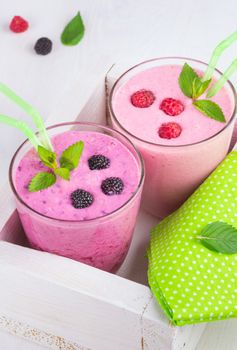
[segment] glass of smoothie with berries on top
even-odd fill
[[[16,126],[24,132],[28,138],[17,150],[11,162],[9,174],[11,187],[15,197],[18,213],[26,235],[32,248],[64,256],[110,272],[116,272],[124,260],[129,248],[133,233],[139,208],[144,179],[144,171],[143,162],[139,152],[125,136],[114,130],[97,124],[73,122],[56,125],[51,127],[46,130],[39,116],[32,115],[40,131],[35,134],[25,123],[12,118],[0,115],[0,121]],[[8,88],[4,87],[4,92],[11,96],[17,96]],[[28,106],[24,105],[26,111],[32,113]]]
[[[171,57],[153,59],[134,66],[123,74],[115,83],[111,91],[109,101],[109,109],[112,126],[122,132],[139,148],[145,162],[146,176],[144,188],[143,201],[144,208],[155,216],[162,218],[176,210],[225,157],[229,147],[233,130],[236,107],[236,92],[233,86],[219,70],[210,67],[205,63],[192,59]]]

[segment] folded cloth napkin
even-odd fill
[[[149,261],[148,272],[148,280],[153,293],[168,316],[175,325],[182,326],[186,324],[219,320],[237,316],[237,254],[223,254],[210,250],[201,244],[196,238],[207,224],[218,221],[224,222],[237,228],[237,151],[230,153],[221,164],[196,191],[176,212],[165,219],[151,231],[151,241],[147,252]]]

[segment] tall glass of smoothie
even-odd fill
[[[192,100],[184,95],[180,88],[178,80],[184,64],[188,64],[201,76],[206,69],[207,64],[193,59],[173,58],[160,58],[147,61],[133,67],[124,73],[115,83],[111,91],[109,101],[109,112],[113,127],[122,132],[138,147],[144,159],[146,172],[146,177],[143,202],[145,209],[154,215],[162,218],[176,210],[225,157],[228,150],[233,130],[236,107],[236,92],[232,84],[228,81],[225,86],[211,99],[222,108],[226,119],[225,123],[210,118],[204,115],[192,105]],[[215,70],[212,83],[222,76],[221,71]]]
[[[39,158],[37,153],[28,141],[24,142],[15,153],[10,166],[10,183],[15,196],[18,212],[25,232],[31,246],[37,249],[64,256],[113,273],[119,268],[128,252],[139,208],[144,179],[144,171],[143,162],[139,152],[125,136],[115,130],[95,124],[74,122],[56,125],[47,129],[55,151],[59,155],[66,148],[78,141],[84,141],[84,149],[78,167],[72,171],[70,181],[59,178],[53,186],[36,192],[29,192],[28,185],[33,176],[40,171],[48,171]]]

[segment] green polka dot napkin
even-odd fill
[[[165,219],[151,232],[151,241],[148,250],[149,265],[148,270],[148,280],[153,293],[168,316],[175,325],[182,326],[186,324],[219,320],[237,316],[237,254],[221,254],[210,250],[205,247],[195,238],[207,224],[217,221],[225,222],[237,228],[237,152],[231,152],[223,162],[182,206],[176,212]]]

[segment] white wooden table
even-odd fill
[[[6,2],[0,1],[0,80],[9,85],[22,96],[40,110],[45,119],[63,120],[63,116],[68,113],[75,117],[81,106],[76,96],[85,95],[92,91],[99,77],[115,62],[132,58],[140,61],[146,58],[171,55],[192,57],[208,61],[212,49],[217,42],[236,29],[236,21],[237,5],[236,0],[223,1],[207,0],[146,0],[128,0],[124,1],[112,0],[43,0],[39,1],[21,0],[10,0]],[[235,350],[237,346],[237,336],[236,332],[237,320],[224,321],[208,325],[199,343],[197,350]],[[14,151],[23,139],[22,135],[16,131],[0,124],[0,186],[6,180],[8,165]],[[59,38],[61,32],[67,21],[80,9],[86,28],[86,35],[82,42],[76,47],[66,47],[61,45]],[[22,349],[27,350],[36,350],[42,347],[0,331],[0,341],[1,349],[8,350]],[[8,30],[8,24],[13,15],[20,15],[29,20],[31,27],[26,33],[17,35],[12,33]],[[47,36],[53,40],[53,51],[50,55],[43,57],[37,56],[33,50],[34,43],[40,36]],[[25,119],[21,111],[0,95],[0,112]],[[226,67],[235,56],[236,46],[227,52],[220,63],[220,68]],[[232,81],[237,84],[237,74]]]

